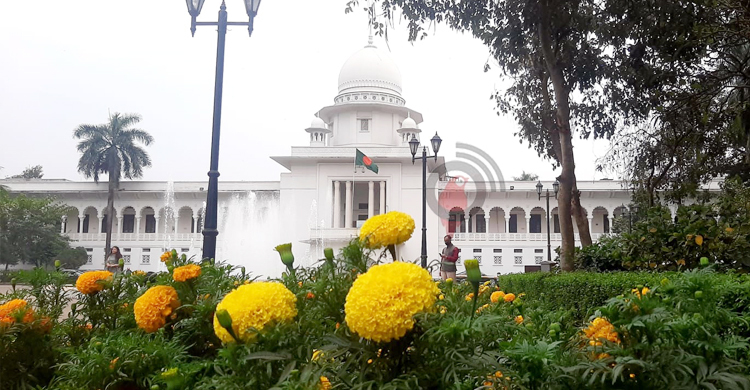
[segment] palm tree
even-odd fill
[[[137,144],[138,141],[147,146],[153,142],[153,137],[144,130],[131,128],[142,119],[138,114],[110,114],[108,123],[99,125],[80,125],[74,132],[74,138],[82,140],[77,144],[77,149],[81,154],[78,164],[78,171],[88,178],[93,177],[95,182],[99,183],[99,174],[108,174],[108,193],[106,231],[105,258],[110,251],[112,230],[114,215],[114,194],[118,188],[121,175],[128,179],[142,177],[143,169],[151,166],[151,161],[145,150]]]

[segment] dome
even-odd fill
[[[324,121],[320,118],[319,117],[315,117],[312,121],[310,127],[310,128],[319,129],[325,129],[326,127],[326,125]]]
[[[370,40],[369,44],[351,56],[344,64],[340,71],[338,82],[340,95],[358,92],[377,93],[401,97],[402,84],[401,73],[395,62],[387,52],[378,49]]]
[[[408,129],[417,129],[417,125],[415,121],[412,118],[408,117],[407,118],[403,120],[401,127],[401,128]]]

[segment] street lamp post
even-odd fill
[[[197,22],[196,18],[200,14],[205,0],[186,0],[188,11],[191,16],[191,32],[194,37],[196,26],[218,26],[218,35],[213,114],[212,136],[209,177],[204,226],[202,233],[204,237],[202,254],[203,258],[215,258],[216,250],[216,239],[218,235],[217,223],[218,205],[218,179],[219,173],[218,169],[223,82],[224,61],[225,41],[227,26],[232,25],[248,26],[248,31],[251,37],[253,30],[253,22],[258,10],[261,0],[244,0],[247,14],[249,18],[249,22],[228,22],[225,2],[222,0],[218,16],[218,22]]]
[[[550,220],[550,205],[549,201],[550,197],[549,189],[546,189],[546,211],[547,233],[547,246],[548,262],[552,263],[551,262],[551,243]],[[538,194],[538,200],[541,200],[541,197],[543,186],[540,180],[536,185],[536,189]],[[556,180],[553,184],[554,197],[557,199],[559,188],[559,182]]]
[[[434,158],[437,162],[437,156],[442,140],[436,133],[430,142],[435,156],[427,156],[427,146],[422,147],[422,157],[416,157],[416,154],[419,148],[420,143],[414,135],[409,142],[409,145],[412,156],[412,161],[414,165],[416,159],[422,159],[422,230],[421,261],[422,268],[427,268],[427,250],[426,227],[426,206],[427,202],[426,197],[426,162],[428,158]]]

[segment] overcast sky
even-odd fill
[[[189,34],[190,20],[183,0],[73,1],[42,0],[33,2],[5,1],[0,16],[0,162],[0,178],[19,173],[27,166],[43,165],[46,178],[85,179],[76,170],[78,155],[72,133],[78,125],[106,123],[109,112],[139,113],[143,118],[140,127],[153,135],[156,142],[148,149],[154,165],[146,171],[143,180],[205,180],[209,162],[216,49],[215,27],[199,27],[194,38]],[[283,169],[268,157],[289,154],[291,146],[309,145],[309,135],[303,131],[320,108],[334,103],[339,70],[347,58],[366,44],[368,32],[366,13],[344,14],[345,0],[265,0],[261,4],[251,39],[245,27],[231,27],[227,35],[220,162],[221,180],[278,180]],[[389,49],[382,39],[375,38],[377,46],[390,50],[402,73],[405,105],[425,115],[421,128],[431,136],[436,130],[444,141],[441,153],[448,160],[454,159],[456,141],[480,146],[496,160],[506,178],[529,170],[548,180],[556,177],[550,165],[512,135],[518,127],[512,117],[497,116],[490,95],[508,82],[502,81],[496,67],[488,73],[482,72],[489,51],[477,40],[439,25],[426,40],[411,44],[406,41],[406,26],[397,24],[390,34]],[[576,165],[579,181],[615,176],[595,173],[595,159],[606,153],[608,142],[576,141]],[[230,21],[247,21],[242,0],[227,0]],[[198,21],[216,21],[220,0],[207,0]]]

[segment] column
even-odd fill
[[[192,219],[193,217],[192,224],[192,232],[193,234],[197,234],[197,229],[198,215],[194,214],[193,213]]]
[[[381,180],[380,185],[380,214],[385,214],[386,212],[385,192],[386,182]]]
[[[340,221],[341,217],[340,215],[341,211],[340,198],[341,198],[340,193],[340,181],[334,181],[334,191],[333,214],[333,221],[332,228],[340,228]]]
[[[526,234],[531,233],[530,230],[531,212],[529,211],[525,211],[526,221]]]
[[[610,233],[612,232],[614,217],[611,215],[608,216],[609,222],[609,231],[606,233]]]
[[[174,219],[173,232],[176,234],[178,234],[179,220],[179,215],[177,214],[175,214]]]
[[[352,204],[353,200],[352,181],[346,181],[345,216],[345,228],[352,228],[352,218],[353,206]]]
[[[121,214],[119,217],[118,215],[118,220],[117,231],[118,233],[122,233],[123,231],[123,217]]]
[[[79,215],[78,220],[78,228],[77,232],[80,233],[84,232],[83,231],[82,227],[83,223],[83,221],[85,217],[84,215]],[[91,222],[90,220],[89,222]]]
[[[509,224],[510,214],[504,214],[504,233],[509,233]]]
[[[591,216],[587,218],[588,221],[589,231],[592,235],[593,233],[594,221],[593,214],[593,210],[592,212],[592,216]]]
[[[160,230],[159,228],[160,224],[160,217],[157,215],[155,215],[155,234],[159,234]]]
[[[462,233],[467,233],[468,229],[468,222],[469,222],[466,217],[466,214],[467,213],[463,212],[457,216],[460,218],[458,222],[459,226],[457,230]]]
[[[62,216],[61,219],[61,229],[60,233],[62,234],[65,233],[66,228],[67,216]]]
[[[369,192],[367,196],[367,218],[369,218],[375,215],[375,182],[373,181],[369,181],[371,182],[367,182]]]
[[[137,216],[135,219],[136,222],[135,231],[136,236],[137,238],[140,233],[141,216]]]
[[[484,219],[485,217],[485,232],[483,233],[489,233],[490,227],[490,217],[489,213],[486,213]]]

